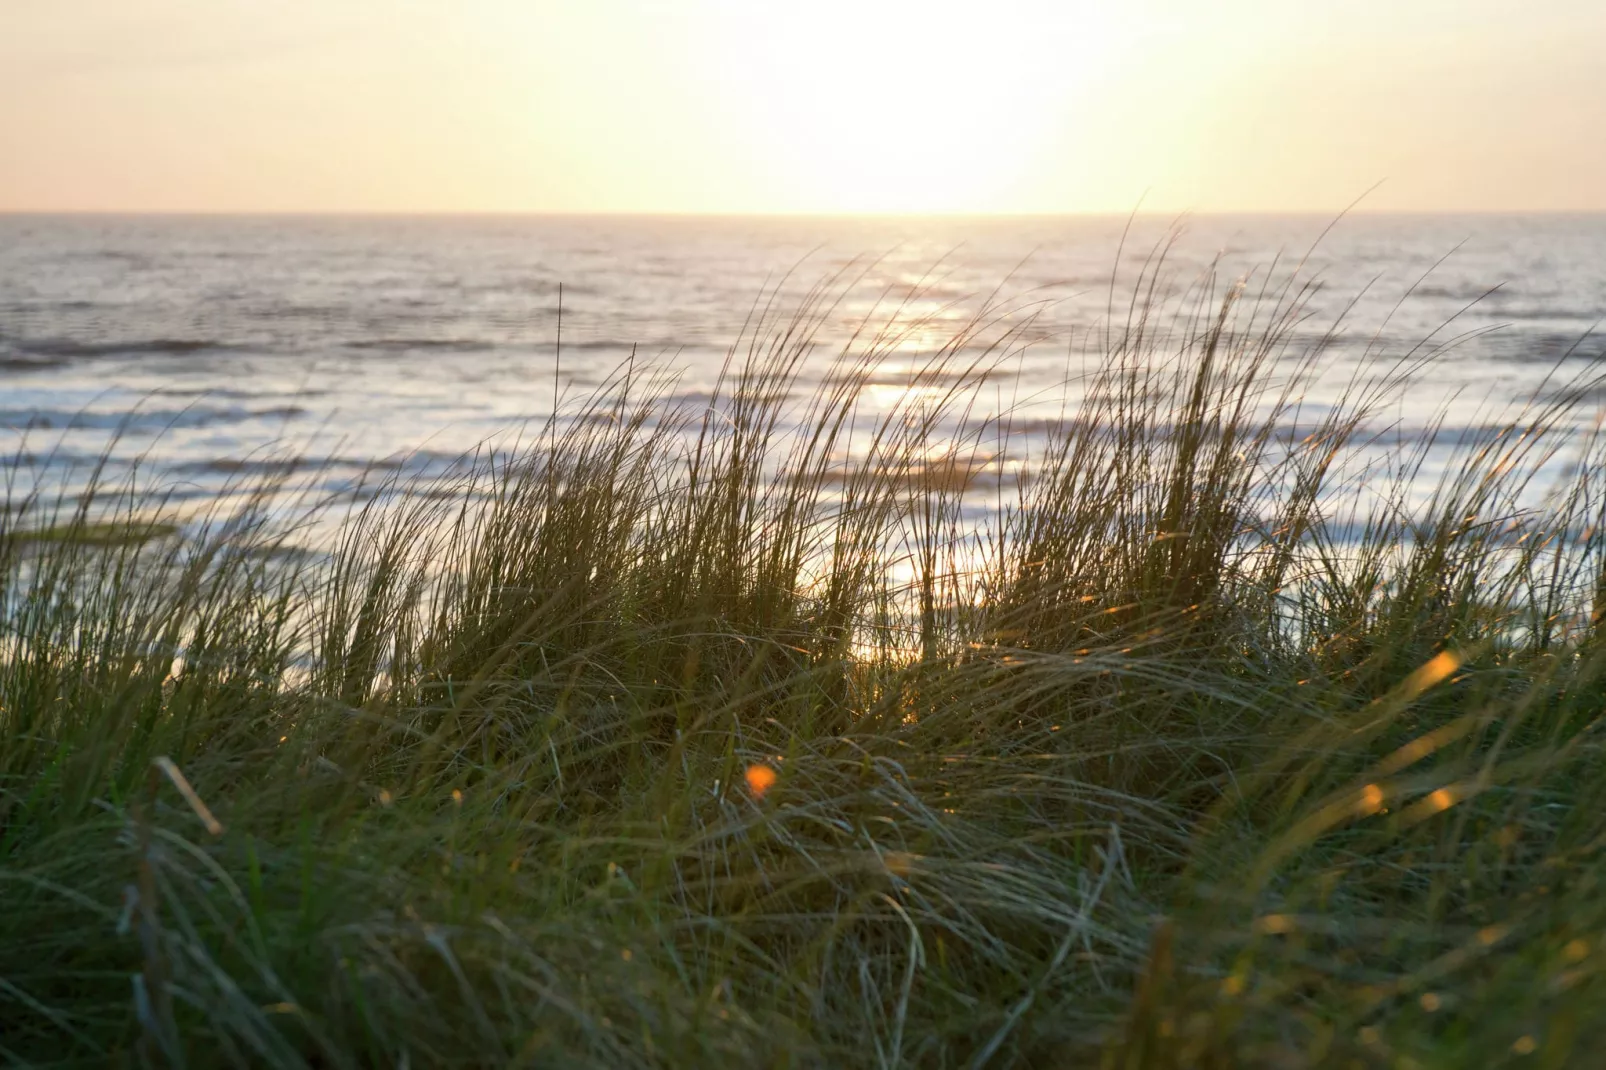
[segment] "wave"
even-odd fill
[[[1412,288],[1410,294],[1415,297],[1463,302],[1471,302],[1489,298],[1490,287],[1486,285],[1472,285],[1456,286],[1425,284]]]
[[[62,359],[54,359],[23,355],[0,355],[0,372],[19,372],[24,373],[49,369],[58,367],[66,362]]]
[[[916,389],[976,385],[1011,374],[1013,370],[996,367],[983,363],[973,367],[949,367],[938,365],[897,371],[881,369],[861,373],[853,371],[828,373],[821,378],[822,384],[828,387],[848,386]]]
[[[127,341],[83,342],[68,340],[14,340],[8,344],[18,352],[46,358],[79,358],[108,356],[156,354],[181,355],[211,350],[224,351],[236,348],[233,344],[213,339],[154,338]]]
[[[42,409],[20,409],[0,410],[0,429],[16,431],[57,430],[100,430],[124,432],[158,432],[171,429],[191,429],[256,420],[286,420],[305,415],[307,410],[298,406],[284,406],[256,409],[191,406],[180,409],[150,409],[103,412]]]
[[[1496,360],[1519,364],[1552,363],[1563,358],[1594,360],[1601,356],[1603,339],[1600,335],[1581,331],[1566,333],[1552,331],[1528,332],[1513,330],[1487,335],[1488,354]]]
[[[1571,308],[1563,306],[1523,306],[1507,307],[1491,304],[1487,312],[1494,319],[1513,321],[1574,321],[1596,323],[1606,318],[1606,306],[1598,306]]]
[[[490,350],[496,348],[496,343],[484,340],[424,338],[380,338],[346,342],[345,348],[360,350],[376,350],[398,352],[418,350],[429,350],[463,352]]]
[[[339,469],[375,473],[421,470],[441,466],[437,455],[429,451],[418,451],[412,454],[379,458],[335,455],[320,456],[294,455],[273,455],[242,457],[221,456],[202,460],[186,461],[166,465],[164,470],[171,473],[236,475],[241,474],[281,474],[289,472],[319,473]]]
[[[304,399],[328,395],[328,390],[310,388],[259,390],[253,390],[223,387],[199,387],[195,388],[161,387],[152,390],[153,395],[165,397],[194,397],[215,400],[246,400],[279,397],[289,394],[298,399]]]
[[[572,342],[564,339],[561,347],[563,352],[607,352],[628,353],[634,348],[641,356],[686,350],[711,348],[692,341],[677,339],[664,339],[634,342],[615,339],[594,339]]]

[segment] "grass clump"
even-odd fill
[[[310,1066],[1474,1066],[1582,1060],[1606,1023],[1602,716],[1606,698],[1599,442],[1567,431],[1590,384],[1580,381],[1458,441],[1386,448],[1380,477],[1375,417],[1431,364],[1426,353],[1374,354],[1336,405],[1305,400],[1331,336],[1309,334],[1305,289],[1218,292],[1208,280],[1180,299],[1139,299],[1063,418],[1026,430],[984,401],[1026,337],[1019,310],[992,302],[909,368],[901,400],[870,413],[862,390],[927,322],[865,331],[808,391],[805,361],[835,297],[822,287],[786,322],[757,321],[706,405],[675,401],[670,380],[628,369],[525,449],[428,484],[390,482],[350,507],[325,555],[289,554],[274,485],[186,523],[181,538],[84,538],[135,529],[154,503],[136,486],[74,505],[13,496],[0,553],[0,1053],[17,1062]],[[1433,449],[1453,456],[1431,502],[1407,499]],[[1567,450],[1572,474],[1536,497]]]

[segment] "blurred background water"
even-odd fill
[[[554,381],[570,406],[628,359],[676,371],[671,397],[700,405],[755,309],[784,324],[814,284],[833,278],[837,294],[799,386],[805,393],[827,370],[829,355],[867,321],[920,322],[884,359],[862,400],[867,413],[897,402],[906,374],[991,299],[1015,332],[1006,374],[982,398],[1028,425],[1034,412],[1058,413],[1102,352],[1109,322],[1125,323],[1134,289],[1163,254],[1164,292],[1178,294],[1214,275],[1218,289],[1241,277],[1251,298],[1266,285],[1317,283],[1289,354],[1315,344],[1340,320],[1341,336],[1323,348],[1310,406],[1327,404],[1362,360],[1382,361],[1450,342],[1430,372],[1377,420],[1395,436],[1421,434],[1442,416],[1450,437],[1599,364],[1603,344],[1592,332],[1606,311],[1606,216],[1356,216],[1339,221],[1313,216],[1210,216],[1180,220],[1104,217],[1043,219],[504,217],[0,217],[0,463],[14,484],[46,478],[70,485],[104,457],[113,476],[140,460],[181,502],[211,499],[267,456],[301,456],[322,490],[339,493],[373,469],[439,472],[477,445],[537,429],[554,407]],[[1163,326],[1178,327],[1193,305],[1172,299]],[[1594,418],[1594,403],[1573,413],[1580,426]]]

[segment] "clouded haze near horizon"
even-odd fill
[[[774,3],[763,0],[454,0],[6,0],[0,21],[0,211],[1104,212],[1144,205],[1157,210],[1336,211],[1379,180],[1367,208],[1447,211],[1606,210],[1606,94],[1597,78],[1606,4],[1559,0],[1516,6],[1484,0],[1334,0],[1328,3],[1037,0]]]

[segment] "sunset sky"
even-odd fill
[[[1600,76],[1606,5],[1596,0],[1321,0],[987,0],[2,0],[0,17],[0,210],[559,212],[1108,212],[1143,205],[1160,211],[1337,210],[1379,181],[1366,207],[1405,210],[1606,210],[1606,92]]]

